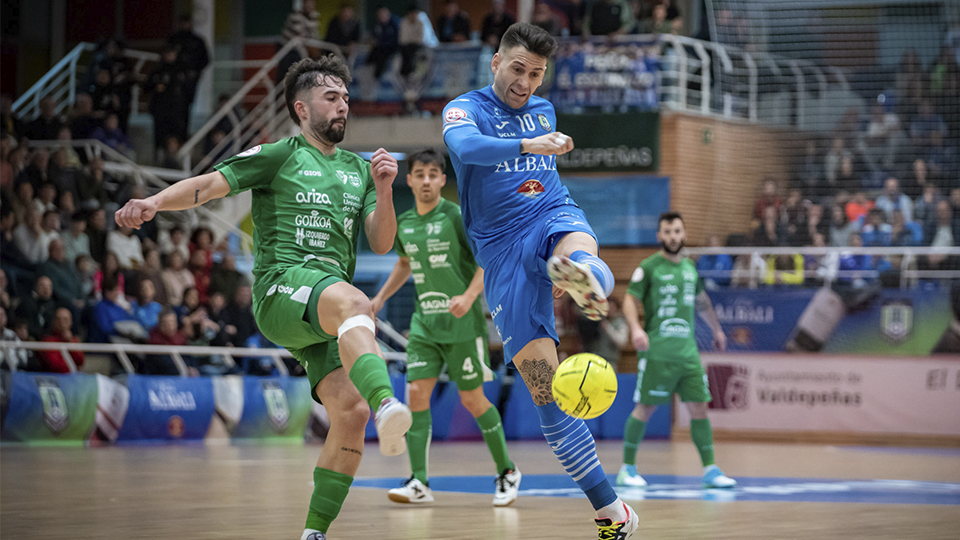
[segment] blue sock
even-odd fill
[[[595,509],[599,509],[612,503],[617,499],[617,495],[607,479],[597,456],[594,439],[583,420],[571,417],[562,412],[555,403],[551,403],[537,407],[542,429],[548,443],[565,470],[583,491]]]
[[[612,293],[615,283],[615,279],[612,272],[603,260],[585,251],[579,250],[571,254],[570,259],[575,262],[588,265],[604,291],[604,296],[607,297]]]

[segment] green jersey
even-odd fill
[[[700,361],[694,333],[696,315],[694,298],[704,289],[694,264],[690,259],[683,259],[678,263],[673,263],[659,252],[641,262],[633,274],[627,292],[642,302],[645,317],[644,328],[649,337],[649,349],[645,357],[656,360]]]
[[[255,299],[262,298],[271,286],[277,287],[277,277],[292,266],[314,269],[351,281],[354,273],[360,224],[375,208],[376,194],[369,163],[353,153],[340,149],[330,156],[325,156],[300,135],[274,143],[256,146],[226,160],[215,167],[225,176],[230,186],[230,196],[246,190],[253,190],[252,217],[254,224],[255,265],[253,271],[256,281],[253,290]],[[278,291],[285,293],[309,295],[309,291]]]
[[[410,333],[436,343],[456,343],[488,335],[479,297],[465,315],[458,319],[448,311],[450,298],[465,293],[478,268],[468,244],[462,222],[460,207],[456,204],[441,198],[439,204],[425,215],[419,215],[415,208],[401,214],[398,218],[398,228],[395,246],[399,256],[408,258],[417,294],[416,309],[411,321]]]

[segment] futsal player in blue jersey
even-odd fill
[[[560,181],[555,157],[573,149],[573,140],[557,131],[554,106],[533,94],[543,81],[548,59],[555,51],[558,43],[545,31],[531,24],[519,23],[509,26],[490,65],[495,79],[491,86],[462,95],[445,106],[443,135],[456,173],[465,229],[478,265],[484,269],[484,286],[496,328],[501,335],[506,361],[513,362],[530,391],[539,414],[544,435],[562,465],[586,495],[596,511],[600,539],[625,540],[640,526],[634,510],[621,501],[610,485],[597,458],[594,440],[584,421],[567,416],[555,405],[550,386],[558,363],[553,297],[569,292],[587,316],[595,320],[607,315],[607,297],[612,291],[615,281],[607,265],[598,257],[598,241],[585,216]]]

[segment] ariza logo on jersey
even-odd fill
[[[331,205],[332,202],[329,196],[325,193],[317,192],[315,188],[309,192],[298,192],[295,197],[297,203],[305,203],[327,205]],[[301,171],[302,174],[304,171]]]
[[[532,199],[537,197],[541,194],[545,192],[545,188],[539,181],[532,179],[526,181],[518,188],[517,193]]]

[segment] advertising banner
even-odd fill
[[[312,406],[309,383],[306,377],[243,377],[243,397],[242,414],[236,424],[228,427],[231,436],[235,438],[294,438],[302,441]]]
[[[131,374],[124,377],[129,393],[129,406],[117,439],[121,441],[138,440],[161,440],[204,439],[215,411],[213,388],[211,378],[203,377],[148,376]]]
[[[58,374],[15,372],[2,375],[10,378],[10,392],[7,412],[3,420],[2,440],[47,444],[65,443],[80,444],[89,439],[93,429],[97,410],[97,377],[85,374]]]
[[[654,110],[658,108],[657,75],[659,68],[657,39],[653,38],[627,41],[607,41],[597,42],[574,40],[566,40],[561,43],[554,61],[554,72],[549,99],[559,111],[574,111],[586,107],[598,107],[617,110],[627,109]]]
[[[837,432],[859,434],[892,434],[926,436],[960,436],[960,357],[942,356],[926,358],[906,357],[817,355],[756,355],[704,354],[703,358],[712,396],[710,418],[712,426],[718,430],[775,432]],[[685,407],[678,407],[677,427],[687,427],[690,419]]]
[[[660,130],[660,118],[658,112],[627,112],[614,114],[557,114],[557,130],[572,137],[575,146],[573,150],[557,157],[557,166],[561,174],[588,172],[656,172],[659,168]]]
[[[784,351],[788,340],[795,330],[797,322],[815,294],[816,289],[724,289],[708,293],[713,304],[715,311],[727,337],[727,347],[729,351]],[[712,347],[712,334],[708,325],[702,320],[698,320],[696,326],[696,338],[701,350],[710,351]]]
[[[563,181],[577,205],[583,210],[602,245],[623,246],[656,245],[656,235],[659,215],[670,208],[670,178],[643,176],[623,176],[596,178],[564,176]]]

